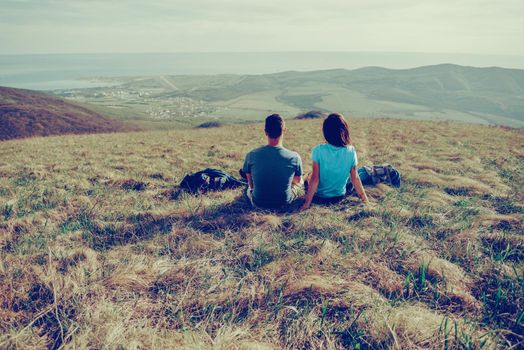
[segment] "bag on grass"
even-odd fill
[[[181,190],[191,193],[204,193],[210,191],[219,191],[227,189],[230,189],[246,185],[246,182],[242,181],[219,169],[209,168],[190,174],[186,175],[181,182],[179,186]]]
[[[401,183],[401,176],[398,170],[388,163],[384,165],[374,166],[363,166],[358,169],[358,174],[361,181],[363,185],[371,185],[373,186],[379,183],[386,183],[396,188],[400,187]],[[346,193],[348,194],[354,192],[354,187],[350,180],[346,187]]]
[[[379,183],[386,183],[394,187],[400,187],[401,183],[401,177],[399,172],[390,164],[375,166],[370,167],[368,166],[361,167],[358,172],[360,177],[363,184],[370,185],[375,185]]]

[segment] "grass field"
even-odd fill
[[[206,129],[39,138],[0,142],[0,349],[62,348],[123,349],[173,348],[203,349],[376,349],[486,349],[523,347],[524,315],[524,133],[520,130],[442,122],[351,119],[352,136],[361,164],[393,163],[402,173],[405,181],[399,190],[383,185],[367,189],[373,205],[363,208],[355,197],[333,207],[314,206],[307,212],[273,213],[249,210],[242,198],[240,189],[172,200],[172,191],[183,175],[212,165],[235,174],[248,150],[265,142],[260,124]],[[285,144],[302,155],[306,170],[310,170],[309,151],[321,140],[319,120],[289,122]]]

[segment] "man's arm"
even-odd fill
[[[246,155],[242,169],[242,170],[246,176],[248,183],[250,189],[253,189],[253,183],[251,173],[250,154],[251,153],[247,153]]]
[[[317,162],[313,162],[312,171],[311,176],[308,183],[309,184],[305,202],[301,208],[301,210],[305,210],[309,208],[311,204],[319,184],[320,175],[319,166]]]
[[[248,184],[250,189],[253,189],[253,183],[251,173],[246,173],[246,177],[248,181]]]
[[[295,171],[295,176],[294,176],[292,181],[292,185],[301,185],[303,184],[302,169],[302,161],[299,155],[297,153],[297,163]]]
[[[294,176],[292,182],[293,185],[302,185],[303,183],[303,177],[301,176]]]

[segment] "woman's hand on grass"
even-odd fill
[[[362,205],[366,208],[369,209],[373,209],[375,207],[375,203],[371,201],[368,199],[364,200],[366,201],[362,201]]]

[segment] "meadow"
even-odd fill
[[[315,206],[304,212],[275,213],[248,209],[239,189],[193,196],[175,196],[175,188],[184,175],[213,165],[236,175],[247,151],[265,142],[261,124],[226,126],[221,128],[47,137],[0,142],[0,349],[156,349],[163,348],[194,349],[486,349],[522,347],[524,340],[524,135],[522,130],[455,123],[350,118],[351,134],[361,165],[391,163],[402,172],[404,183],[399,190],[383,184],[366,188],[372,204],[365,207],[354,197],[332,207]],[[301,154],[306,170],[310,170],[309,151],[321,141],[321,120],[289,121],[285,145]]]

